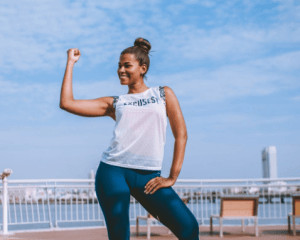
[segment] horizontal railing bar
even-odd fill
[[[225,188],[223,189],[230,188],[259,188],[263,189],[274,188],[283,188],[298,187],[299,185],[300,184],[295,184],[279,185],[272,184],[268,185],[174,185],[173,188],[176,189],[182,189],[186,188],[190,189],[213,188]],[[49,188],[47,189],[55,188],[56,190],[63,189],[68,189],[79,188],[91,190],[94,190],[94,186],[80,186],[76,185],[70,186],[56,186],[52,185],[44,186],[37,185],[35,186],[8,186],[8,189],[12,190],[15,189],[19,189],[38,188],[38,189],[45,188]],[[288,191],[290,189],[288,189],[284,191]]]
[[[9,223],[9,225],[20,225],[23,224],[21,225],[26,224],[47,224],[50,222],[48,221],[33,221],[35,222],[29,221],[31,222],[17,222]]]
[[[257,185],[249,184],[229,185],[178,185],[176,184],[172,187],[183,188],[190,188],[201,187],[201,188],[205,187],[209,187],[211,188],[216,187],[220,188],[221,187],[288,187],[299,186],[299,184],[293,183],[294,184],[288,183],[283,185],[279,184],[272,183],[272,184]],[[13,186],[9,185],[8,188],[57,188],[55,189],[64,188],[87,188],[94,189],[94,185],[27,185],[19,186],[21,185]]]
[[[57,220],[57,223],[64,223],[69,222],[67,223],[72,222],[104,222],[104,220],[102,219],[96,219],[92,220],[94,219],[86,220],[76,220],[76,219],[71,221],[69,220]]]
[[[279,187],[279,188],[284,187],[296,187],[300,185],[298,184],[293,184],[281,185],[272,184],[268,185],[174,185],[173,188],[225,188],[240,187],[238,188],[244,187],[262,188]]]
[[[70,183],[68,182],[77,183],[94,183],[94,179],[31,179],[13,180],[11,179],[7,182],[11,184],[16,183],[40,183],[38,182],[45,183],[64,183]]]
[[[296,177],[294,178],[272,178],[268,179],[264,178],[243,179],[178,179],[177,181],[178,183],[183,182],[183,183],[190,182],[200,183],[209,182],[215,183],[216,182],[260,182],[281,181],[300,181],[300,177]]]
[[[179,179],[178,178],[177,183],[207,183],[226,182],[230,183],[235,182],[272,182],[277,181],[275,182],[286,181],[300,181],[300,177],[296,177],[298,178],[276,178],[268,179],[264,178],[244,179]],[[37,179],[17,180],[11,180],[12,179],[8,180],[9,185],[10,184],[25,183],[53,183],[57,184],[60,183],[70,183],[68,182],[77,183],[94,183],[94,179]]]
[[[91,185],[25,185],[21,186],[9,186],[7,187],[12,189],[29,188],[57,188],[55,189],[64,188],[80,188],[93,189],[95,188],[94,185],[90,186]]]

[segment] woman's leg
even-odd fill
[[[110,240],[129,240],[130,233],[129,218],[130,191],[125,179],[123,168],[112,166],[101,162],[96,174],[95,181],[95,186],[98,200],[102,209],[105,219],[107,227],[108,235]]]
[[[147,211],[155,217],[159,219],[159,221],[169,228],[180,240],[199,240],[199,228],[198,223],[191,211],[187,207],[176,193],[171,187],[165,188],[160,189],[153,194],[152,195],[144,193],[144,187],[147,182],[152,178],[157,176],[157,174],[138,174],[135,181],[135,186],[131,188],[131,193],[144,207]]]

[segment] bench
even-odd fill
[[[292,199],[292,206],[293,212],[288,214],[288,231],[290,234],[291,230],[291,219],[292,217],[293,227],[293,234],[295,237],[296,233],[296,227],[295,220],[296,218],[300,218],[300,195],[296,196],[293,196]]]
[[[232,196],[228,197],[221,197],[220,215],[211,215],[210,220],[210,233],[214,232],[213,231],[213,220],[214,218],[219,219],[220,229],[220,237],[223,237],[223,221],[224,219],[231,220],[241,219],[242,223],[242,230],[244,233],[244,220],[247,219],[253,219],[254,221],[255,232],[255,236],[258,236],[258,220],[257,216],[258,204],[258,197],[251,197],[243,196],[239,197],[235,196]]]
[[[158,221],[160,220],[154,217],[149,213],[148,212],[146,216],[137,216],[136,219],[136,235],[139,236],[139,221],[141,220],[145,220],[147,223],[147,239],[150,239],[151,231],[151,227],[152,223],[160,222]],[[188,198],[182,198],[182,200],[186,205],[188,202]],[[168,234],[171,234],[171,232],[172,231],[168,230]]]
[[[149,213],[145,216],[137,216],[136,221],[136,236],[139,236],[139,221],[141,220],[145,220],[147,223],[147,239],[150,239],[151,231],[151,227],[152,223],[158,222],[159,220],[155,218],[150,214]],[[170,234],[171,232],[169,229],[168,233]]]

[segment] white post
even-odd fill
[[[7,178],[12,172],[12,170],[10,169],[5,169],[1,175],[0,173],[0,178],[2,179],[3,187],[3,196],[2,200],[3,214],[3,230],[2,234],[4,235],[8,235],[8,199],[7,179]]]
[[[8,195],[7,188],[7,179],[5,176],[3,179],[3,199],[2,197],[3,203],[2,201],[3,209],[3,235],[7,235],[8,233],[8,224],[7,220],[8,222],[7,215],[8,217],[7,212],[7,193]]]

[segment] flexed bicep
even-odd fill
[[[90,117],[101,116],[111,116],[114,120],[115,116],[113,106],[113,97],[103,97],[95,99],[87,100],[80,100],[74,99],[73,94],[72,80],[73,68],[75,64],[79,59],[81,54],[78,48],[72,48],[67,51],[68,56],[66,68],[61,89],[60,104],[60,108],[69,112],[77,115]]]
[[[105,116],[109,116],[115,119],[115,114],[113,106],[113,97],[102,97],[100,98],[88,100],[73,100],[65,103],[65,105],[61,106],[61,108],[71,113],[82,116],[90,117]]]

